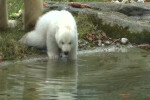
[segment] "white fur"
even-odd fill
[[[75,59],[77,58],[76,54],[78,45],[77,28],[76,23],[73,17],[69,12],[64,10],[60,11],[58,11],[54,10],[56,11],[51,11],[45,14],[41,17],[39,19],[36,25],[35,30],[32,31],[26,34],[20,41],[22,43],[27,44],[25,45],[41,48],[47,47],[47,52],[50,59],[54,59],[58,58],[61,52],[60,52],[59,48],[61,49],[62,53],[67,52],[69,52],[69,56],[68,54],[69,59]]]

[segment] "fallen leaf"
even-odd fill
[[[82,7],[85,8],[91,8],[91,6],[87,4],[82,4]]]
[[[48,4],[45,2],[44,1],[43,6],[46,6]]]
[[[108,38],[105,32],[103,31],[101,31],[101,34],[103,38],[107,39]]]
[[[71,2],[71,6],[78,8],[82,8],[81,4],[79,3]]]
[[[87,4],[83,4],[75,2],[71,2],[71,6],[73,7],[80,8],[91,8],[91,6]]]
[[[90,35],[86,35],[88,36],[86,37],[89,41],[93,41],[94,39],[94,35],[92,34],[88,34]]]

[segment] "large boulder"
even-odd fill
[[[45,8],[45,11],[53,10],[55,9],[60,10],[65,9],[71,12],[76,15],[78,15],[78,13],[86,14],[92,22],[96,25],[98,24],[102,30],[104,30],[107,34],[109,36],[115,38],[119,38],[124,37],[128,38],[131,42],[138,43],[150,43],[150,3],[130,3],[126,4],[118,3],[120,4],[115,3],[105,2],[83,2],[81,3],[87,4],[91,6],[91,8],[76,8],[71,6],[69,2],[60,2],[62,3],[54,2],[46,2],[49,4],[43,8]]]

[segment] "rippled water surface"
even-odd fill
[[[46,59],[34,61],[23,63],[19,63],[11,64],[1,67],[0,68],[0,100],[150,100],[150,52],[138,49],[131,49],[126,52],[100,52],[94,53],[88,52],[90,53],[83,52],[79,53],[77,62],[73,62],[64,60],[54,61],[50,61]]]

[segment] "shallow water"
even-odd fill
[[[0,100],[150,100],[150,52],[140,49],[135,48],[127,50],[122,50],[125,52],[101,52],[95,51],[93,52],[89,51],[85,51],[79,52],[78,59],[76,62],[72,62],[64,60],[54,61],[48,61],[47,59],[43,59],[34,61],[11,64],[0,67]]]

